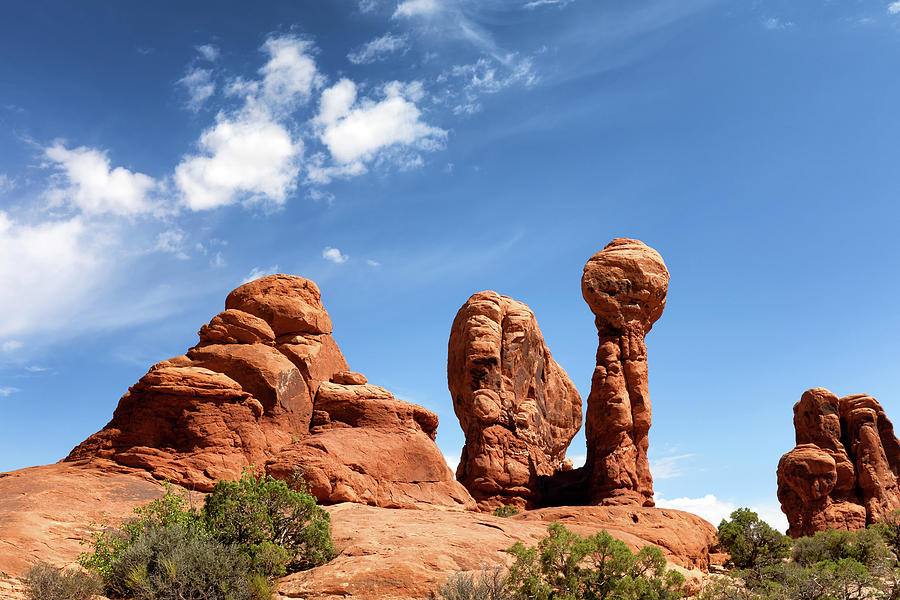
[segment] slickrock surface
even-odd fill
[[[519,541],[532,546],[545,536],[549,522],[558,521],[581,535],[590,535],[604,528],[634,549],[650,544],[660,546],[669,561],[685,566],[706,569],[709,564],[709,549],[715,540],[715,529],[700,518],[681,511],[618,506],[550,508],[527,512],[511,518],[465,512],[392,510],[351,504],[331,506],[333,538],[338,555],[332,562],[307,572],[292,575],[282,581],[278,592],[285,597],[312,600],[331,600],[348,597],[382,600],[424,599],[457,570],[470,571],[511,564],[504,550]]]
[[[102,460],[147,471],[157,479],[166,479],[191,489],[210,491],[217,480],[239,478],[243,467],[268,465],[269,472],[286,479],[298,473],[308,479],[321,502],[353,501],[393,507],[434,505],[464,509],[475,506],[473,500],[452,475],[434,441],[438,417],[421,407],[397,400],[389,391],[368,384],[364,375],[352,372],[331,335],[333,325],[314,282],[298,277],[274,274],[243,285],[228,294],[224,310],[199,330],[199,343],[185,354],[154,365],[121,399],[109,424],[73,450],[66,461]]]
[[[582,294],[595,316],[599,343],[586,416],[587,459],[585,468],[591,503],[653,505],[652,479],[647,458],[648,434],[651,423],[651,408],[648,387],[647,353],[644,338],[664,310],[669,274],[661,256],[653,249],[636,240],[617,238],[587,261],[582,280]]]
[[[840,398],[823,387],[806,391],[794,408],[794,422],[797,446],[781,458],[778,467],[778,496],[790,525],[788,533],[796,538],[829,528],[856,530],[879,520],[894,510],[900,509],[900,490],[897,473],[900,468],[900,445],[881,405],[872,397],[865,395],[853,395]]]
[[[421,600],[456,571],[509,564],[504,550],[517,541],[533,544],[546,535],[546,526],[554,520],[585,536],[604,528],[634,549],[653,543],[661,548],[670,562],[687,567],[707,568],[716,533],[712,526],[698,517],[676,510],[618,506],[539,509],[507,519],[470,511],[390,509],[345,502],[328,507],[337,557],[327,565],[283,579],[279,587],[280,597],[319,600],[353,597],[371,600]],[[133,515],[133,508],[163,494],[162,486],[143,471],[120,468],[118,473],[111,470],[111,464],[91,465],[61,463],[0,474],[0,573],[0,593],[0,597],[19,600],[21,588],[12,578],[20,575],[34,560],[45,560],[62,567],[75,565],[78,555],[85,549],[78,541],[87,534],[89,522],[116,524]]]
[[[566,373],[550,355],[533,313],[525,304],[490,291],[473,294],[459,310],[452,325],[448,348],[448,383],[457,416],[466,438],[456,476],[471,493],[482,510],[490,510],[503,504],[532,507],[538,503],[538,476],[551,476],[562,467],[568,445],[581,426],[582,412],[580,395]]]
[[[145,504],[163,494],[163,487],[143,471],[119,467],[113,463],[102,466],[89,466],[73,463],[59,463],[51,465],[33,467],[0,474],[0,570],[16,577],[36,561],[46,561],[61,567],[74,567],[80,553],[86,550],[79,541],[90,533],[90,523],[102,524],[106,521],[116,524],[133,515],[133,508]]]

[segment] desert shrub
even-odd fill
[[[216,483],[212,492],[206,499],[203,509],[203,516],[206,528],[222,543],[236,545],[244,549],[250,561],[250,569],[273,577],[323,564],[333,558],[334,552],[330,532],[330,515],[316,504],[316,498],[304,490],[293,490],[284,482],[263,474],[257,475],[247,469],[239,481],[221,481]]]
[[[92,595],[101,593],[102,584],[96,577],[89,573],[73,569],[64,571],[48,563],[39,562],[32,566],[25,574],[22,579],[26,589],[26,595],[29,600],[88,600]]]
[[[802,567],[809,567],[823,561],[837,562],[843,559],[853,559],[870,570],[880,572],[886,567],[890,554],[886,543],[875,529],[861,529],[853,532],[829,528],[825,531],[816,532],[813,536],[803,537],[795,541],[791,554],[791,559]]]
[[[273,591],[272,579],[286,573],[322,564],[333,558],[329,516],[304,489],[290,489],[286,483],[246,470],[239,481],[218,482],[199,510],[192,504],[190,495],[167,484],[165,496],[135,510],[135,517],[116,528],[108,527],[91,535],[85,542],[93,545],[93,551],[82,553],[81,564],[99,575],[108,593],[115,597],[126,597],[141,600],[236,600],[269,598]]]
[[[508,517],[516,515],[520,512],[515,506],[507,505],[502,505],[494,510],[492,514],[499,517]]]
[[[199,535],[205,534],[205,525],[200,513],[194,506],[187,491],[183,490],[177,491],[174,486],[166,482],[164,495],[143,506],[134,509],[135,517],[122,523],[119,528],[107,527],[90,535],[89,539],[81,541],[93,546],[93,551],[83,553],[79,559],[81,565],[97,574],[105,581],[113,577],[113,564],[123,551],[131,545],[149,530],[173,526],[177,526],[186,531]]]
[[[636,554],[632,553],[624,542],[614,538],[605,531],[586,537],[579,536],[558,523],[552,523],[548,528],[548,536],[540,541],[537,546],[527,547],[521,543],[516,544],[507,551],[516,558],[509,572],[507,586],[515,600],[533,600],[674,600],[682,597],[683,576],[679,573],[667,570],[664,556],[659,548],[648,546],[643,548]]]
[[[492,569],[483,569],[477,575],[464,572],[455,573],[438,589],[435,597],[441,600],[514,600],[506,585],[506,576],[503,569],[498,568]]]
[[[729,565],[739,569],[754,569],[759,570],[777,563],[790,554],[791,542],[789,537],[777,531],[760,519],[756,513],[746,508],[739,508],[731,513],[730,520],[722,520],[718,529],[719,545],[730,554]]]
[[[141,600],[265,600],[270,594],[255,596],[249,580],[248,559],[235,546],[227,546],[208,536],[198,535],[177,524],[166,527],[151,528],[120,553],[113,564],[113,576],[107,585],[116,595]]]

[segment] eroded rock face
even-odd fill
[[[448,382],[456,414],[465,433],[466,439],[456,477],[473,495],[481,509],[488,510],[503,504],[532,507],[538,503],[538,477],[551,475],[562,468],[567,447],[580,427],[582,415],[580,395],[566,373],[551,357],[532,311],[524,304],[491,291],[475,293],[460,309],[452,325],[448,349]]]
[[[590,258],[584,268],[581,293],[595,315],[599,343],[585,423],[587,446],[586,476],[592,503],[653,505],[652,479],[647,458],[648,434],[651,423],[651,408],[648,387],[647,353],[644,338],[664,310],[669,274],[661,256],[655,250],[636,240],[620,238],[612,241],[601,251]]]
[[[299,277],[272,275],[246,284],[228,294],[226,309],[199,330],[200,342],[185,354],[157,364],[122,397],[110,423],[73,450],[66,461],[99,460],[148,471],[153,477],[202,491],[210,491],[217,480],[238,478],[244,466],[267,466],[270,473],[286,478],[299,474],[307,478],[321,502],[355,501],[382,506],[419,506],[429,504],[461,508],[474,507],[474,501],[452,475],[434,441],[438,417],[423,408],[397,400],[387,390],[366,384],[364,375],[351,372],[331,334],[332,326],[315,283]]]
[[[900,445],[882,407],[874,398],[866,395],[854,395],[840,398],[823,387],[806,391],[794,408],[794,422],[797,446],[781,458],[777,469],[779,499],[790,524],[789,534],[797,538],[829,527],[854,530],[875,522],[900,507],[900,490],[897,473],[900,468]]]

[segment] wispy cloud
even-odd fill
[[[764,28],[771,31],[791,29],[796,25],[792,22],[788,21],[784,21],[779,18],[775,17],[771,17],[763,20],[762,24]]]
[[[254,267],[246,277],[241,282],[241,284],[245,284],[265,276],[276,274],[278,273],[278,265],[274,265],[267,267]]]
[[[678,477],[682,475],[683,462],[687,459],[692,458],[695,454],[681,454],[683,455],[670,456],[650,461],[650,467],[651,473],[654,479],[669,479]]]
[[[0,344],[0,350],[7,353],[15,351],[23,347],[23,343],[17,340],[9,340]]]
[[[393,15],[394,18],[404,17],[406,18],[420,16],[427,16],[435,14],[441,10],[441,3],[437,0],[406,0],[399,3]]]
[[[21,391],[17,388],[13,387],[0,387],[0,397],[7,397],[12,394]]]
[[[203,105],[215,92],[216,86],[212,76],[212,70],[201,68],[191,68],[184,77],[176,82],[185,88],[188,94],[188,100],[187,107],[191,110],[195,112],[199,111]]]
[[[368,258],[366,262],[368,266],[375,268],[381,267],[381,263],[377,261]]]
[[[367,64],[386,59],[389,56],[396,53],[403,53],[408,47],[407,37],[403,36],[399,36],[388,33],[366,43],[358,50],[347,55],[348,60],[355,64]]]
[[[562,8],[574,1],[575,0],[533,0],[524,4],[524,8],[531,9],[537,8],[543,6],[554,6]]]
[[[889,14],[896,14],[900,13],[900,1],[895,1],[888,5],[887,10]]]

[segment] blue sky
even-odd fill
[[[781,525],[775,490],[776,461],[793,446],[792,406],[806,388],[824,386],[839,394],[870,393],[895,417],[900,414],[897,199],[900,126],[900,3],[878,0],[797,2],[518,0],[350,0],[330,2],[10,3],[0,21],[0,465],[0,471],[56,461],[108,420],[119,397],[153,364],[194,345],[198,328],[222,309],[226,293],[252,276],[278,271],[316,280],[350,366],[400,396],[439,413],[438,443],[452,463],[464,442],[446,388],[446,344],[455,310],[474,292],[491,288],[531,305],[554,356],[587,398],[596,345],[592,316],[579,292],[582,264],[614,237],[637,237],[660,251],[672,273],[667,310],[648,337],[653,418],[650,453],[659,503],[691,508],[715,522],[733,506],[751,506]],[[581,433],[568,455],[584,455]]]

